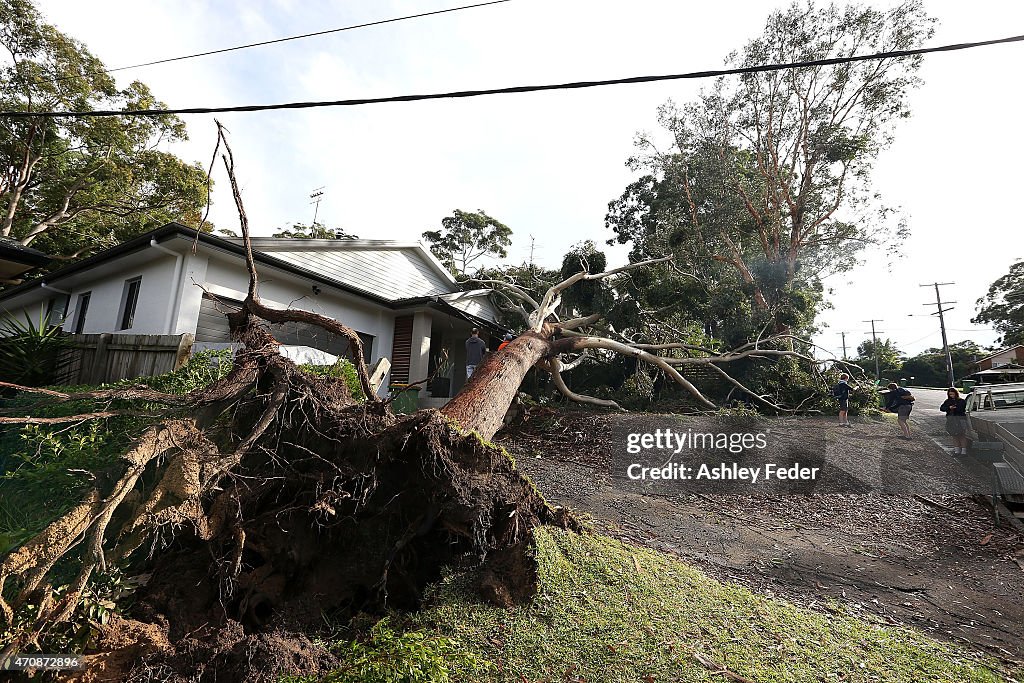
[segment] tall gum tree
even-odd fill
[[[63,259],[74,258],[94,249],[110,246],[172,219],[198,228],[207,193],[206,173],[197,165],[190,165],[160,147],[187,137],[184,123],[174,115],[139,117],[84,118],[10,117],[0,119],[0,234]],[[45,23],[30,0],[2,0],[0,6],[0,108],[5,111],[128,110],[164,107],[145,85],[137,81],[120,90],[101,62],[81,43]]]
[[[919,82],[915,75],[922,57],[914,56],[751,73],[721,78],[694,103],[680,107],[670,102],[659,109],[659,121],[671,138],[671,148],[661,152],[655,137],[638,137],[639,154],[628,163],[649,173],[629,187],[620,199],[610,204],[607,222],[619,242],[634,244],[634,259],[647,257],[647,245],[671,245],[679,266],[697,278],[718,272],[708,261],[721,264],[739,280],[739,288],[758,311],[783,308],[794,289],[810,287],[823,275],[850,269],[858,251],[868,244],[889,244],[906,234],[903,224],[891,231],[891,211],[880,205],[869,184],[873,162],[892,139],[893,123],[908,116],[907,95]],[[932,34],[932,23],[919,0],[910,0],[886,11],[860,5],[820,7],[808,1],[772,13],[762,35],[728,58],[729,66],[754,67],[772,63],[795,63],[920,47]]]

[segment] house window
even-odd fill
[[[46,319],[48,325],[59,325],[63,324],[66,315],[70,297],[64,296],[49,298],[46,309]]]
[[[136,277],[125,282],[121,306],[120,330],[128,329],[132,327],[137,306],[141,284],[141,277]]]
[[[75,322],[74,327],[74,334],[80,334],[83,332],[91,296],[91,292],[86,292],[79,295]]]

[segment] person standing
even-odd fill
[[[837,400],[839,404],[839,426],[846,427],[851,427],[848,421],[849,397],[853,389],[848,383],[849,378],[848,374],[842,373],[840,377],[839,381],[833,389],[833,395]]]
[[[479,336],[479,328],[472,328],[471,335],[465,342],[466,356],[466,378],[469,380],[476,368],[480,363],[486,350],[486,343]]]
[[[954,387],[947,390],[947,398],[939,408],[941,412],[946,413],[946,432],[953,438],[956,455],[967,455],[967,431],[966,402]]]
[[[915,400],[910,391],[905,388],[899,387],[897,383],[893,382],[888,384],[889,391],[886,398],[885,406],[888,411],[896,413],[899,426],[902,432],[902,438],[907,439],[911,439],[911,434],[908,422],[913,406]]]

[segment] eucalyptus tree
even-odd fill
[[[452,215],[442,219],[442,229],[422,232],[422,237],[428,241],[432,253],[455,274],[459,276],[469,276],[471,266],[476,265],[480,271],[480,259],[489,256],[503,258],[507,257],[507,249],[511,244],[512,229],[483,211],[471,212],[455,210]]]
[[[977,301],[977,315],[972,319],[972,323],[991,324],[1000,334],[1000,343],[1010,346],[1024,343],[1024,261],[1018,261],[1010,267],[1008,272],[993,282],[986,294]]]
[[[164,107],[143,83],[135,81],[120,89],[99,59],[80,42],[45,23],[30,0],[1,0],[0,5],[0,42],[7,58],[0,62],[0,109],[28,115],[0,118],[0,234],[63,259],[73,258],[97,248],[113,245],[172,219],[198,227],[207,195],[206,173],[197,165],[191,165],[162,149],[167,143],[187,138],[184,121],[172,115],[100,118],[31,116],[32,112],[151,109]]]
[[[819,279],[824,275],[851,269],[860,250],[871,243],[892,248],[907,232],[902,222],[893,226],[893,212],[880,204],[871,184],[872,167],[880,152],[891,143],[895,123],[909,115],[908,92],[919,84],[920,56],[824,64],[809,62],[920,47],[932,34],[932,23],[919,0],[908,0],[887,11],[860,5],[819,7],[811,3],[795,3],[770,15],[763,34],[727,59],[728,66],[757,67],[774,63],[805,63],[797,67],[722,77],[695,101],[680,107],[670,101],[659,109],[659,121],[670,141],[663,151],[654,135],[639,135],[637,155],[628,161],[632,169],[646,173],[609,206],[607,222],[619,243],[632,243],[635,259],[659,252],[666,245],[676,253],[679,282],[689,281],[696,292],[724,282],[755,311],[772,316],[777,330],[812,321],[820,299]]]

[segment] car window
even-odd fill
[[[1024,391],[1016,391],[1012,392],[992,392],[993,405],[995,409],[1013,408],[1024,407]]]

